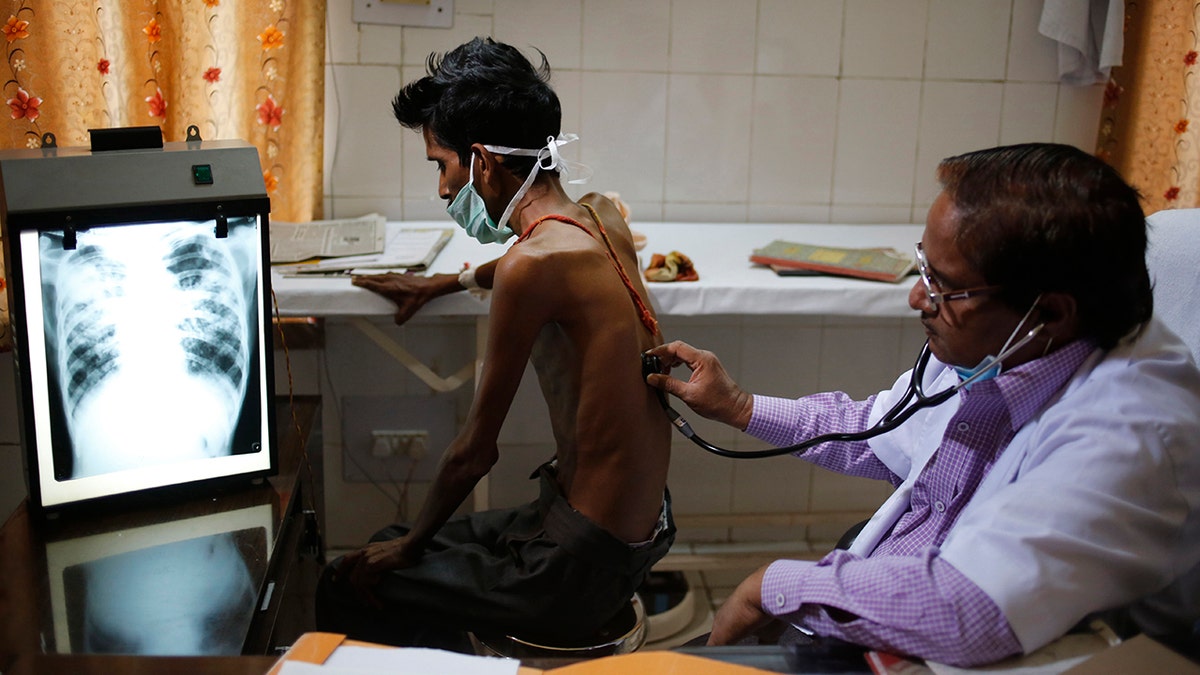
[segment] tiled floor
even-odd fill
[[[668,555],[655,567],[655,571],[683,571],[692,594],[692,617],[682,629],[670,635],[656,635],[652,617],[650,635],[643,649],[669,649],[680,645],[691,639],[709,632],[714,612],[743,580],[760,567],[781,558],[816,560],[834,546],[808,545],[802,542],[767,542],[740,544],[677,544]]]

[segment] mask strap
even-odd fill
[[[512,199],[511,199],[501,217],[497,222],[496,227],[501,228],[505,227],[516,206],[527,192],[535,178],[538,172],[538,164],[535,164],[533,168],[524,182]]]
[[[517,205],[531,186],[539,171],[556,169],[565,176],[577,171],[581,174],[579,178],[569,180],[568,183],[575,184],[584,183],[591,179],[592,170],[584,164],[571,162],[562,157],[558,150],[559,146],[578,140],[578,135],[573,134],[560,134],[558,138],[548,136],[546,145],[538,149],[513,148],[505,146],[483,145],[488,150],[496,154],[535,157],[536,160],[532,169],[520,188],[509,203],[496,225],[497,228],[503,228]],[[548,164],[544,163],[548,159]]]
[[[536,169],[547,170],[556,169],[564,176],[578,175],[578,177],[568,180],[569,184],[580,184],[588,182],[592,176],[592,169],[584,164],[568,160],[561,155],[558,148],[580,139],[575,133],[560,134],[557,138],[548,136],[546,145],[537,149],[516,148],[505,146],[487,145],[483,146],[495,154],[536,157]]]

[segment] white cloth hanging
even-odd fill
[[[1060,81],[1067,84],[1084,86],[1108,81],[1111,67],[1121,65],[1123,48],[1124,0],[1045,0],[1038,28],[1039,33],[1058,42],[1058,64]]]

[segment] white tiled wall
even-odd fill
[[[1058,85],[1055,44],[1035,31],[1043,0],[457,0],[453,28],[441,29],[355,24],[350,0],[329,0],[326,162],[326,215],[342,217],[377,210],[396,220],[445,217],[419,135],[402,130],[391,118],[388,102],[402,83],[419,76],[430,51],[445,51],[479,34],[546,53],[564,109],[564,129],[582,135],[574,156],[593,167],[596,176],[586,189],[617,190],[634,207],[634,219],[721,222],[921,222],[936,192],[933,168],[946,155],[1004,143],[1039,140],[1094,147],[1102,88]]]

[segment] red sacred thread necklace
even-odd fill
[[[598,215],[590,205],[584,204],[596,223],[602,236],[610,261],[618,272],[628,292],[638,309],[641,321],[651,334],[656,336],[660,334],[657,322],[641,297],[635,289],[623,266],[614,251],[605,229]],[[529,237],[540,224],[547,220],[555,220],[576,226],[594,239],[595,235],[583,224],[567,216],[558,214],[549,214],[539,218],[530,225],[519,237],[516,243],[520,243]]]

